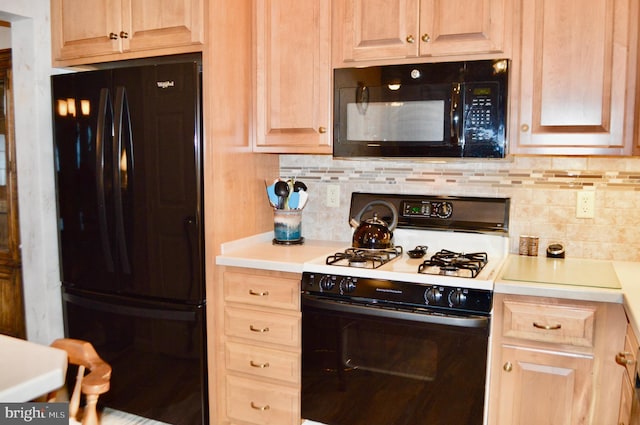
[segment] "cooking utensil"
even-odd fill
[[[278,197],[275,193],[274,184],[269,185],[268,186],[266,181],[265,180],[266,193],[267,191],[268,198],[270,203],[273,208],[277,208],[278,204]]]
[[[308,195],[306,191],[307,190],[299,190],[298,195],[299,196],[298,209],[302,209],[304,208],[306,204],[308,199]]]
[[[305,191],[307,190],[307,187],[303,182],[299,181],[295,181],[294,186],[294,192]]]
[[[285,200],[286,200],[289,194],[289,184],[285,181],[280,180],[275,183],[274,191],[278,198],[278,209],[284,209],[285,204]]]
[[[297,209],[299,208],[300,198],[300,193],[295,191],[294,191],[290,193],[288,198],[287,203],[289,209]]]
[[[355,248],[372,249],[385,249],[393,247],[393,230],[397,227],[398,215],[396,207],[392,204],[383,200],[376,200],[368,203],[362,209],[350,222],[351,226],[355,228],[352,240],[352,245]],[[387,208],[392,214],[391,222],[387,223],[379,218],[376,211],[372,217],[361,221],[363,214],[371,210],[375,205],[381,205]]]

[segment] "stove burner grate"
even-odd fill
[[[402,255],[403,249],[400,245],[395,247],[383,249],[374,249],[348,248],[343,252],[336,253],[327,257],[326,262],[327,265],[338,265],[351,267],[370,268],[377,268]]]
[[[459,253],[443,249],[431,256],[431,258],[423,262],[418,269],[418,273],[429,274],[441,274],[450,276],[469,277],[474,278],[479,274],[482,269],[488,262],[488,257],[486,253]]]

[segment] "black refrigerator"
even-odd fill
[[[90,341],[100,356],[112,366],[111,389],[98,400],[101,406],[172,424],[208,424],[203,233],[201,105],[201,65],[199,60],[181,58],[165,59],[160,63],[74,73],[52,76],[54,143],[62,297],[66,336]]]

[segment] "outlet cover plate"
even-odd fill
[[[595,191],[582,190],[577,192],[576,209],[576,218],[594,218],[595,214]]]

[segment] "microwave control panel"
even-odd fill
[[[465,83],[464,98],[463,120],[464,124],[463,134],[466,143],[495,143],[502,133],[501,124],[502,120],[499,114],[499,104],[500,100],[499,96],[500,88],[498,82],[479,82],[477,83]]]

